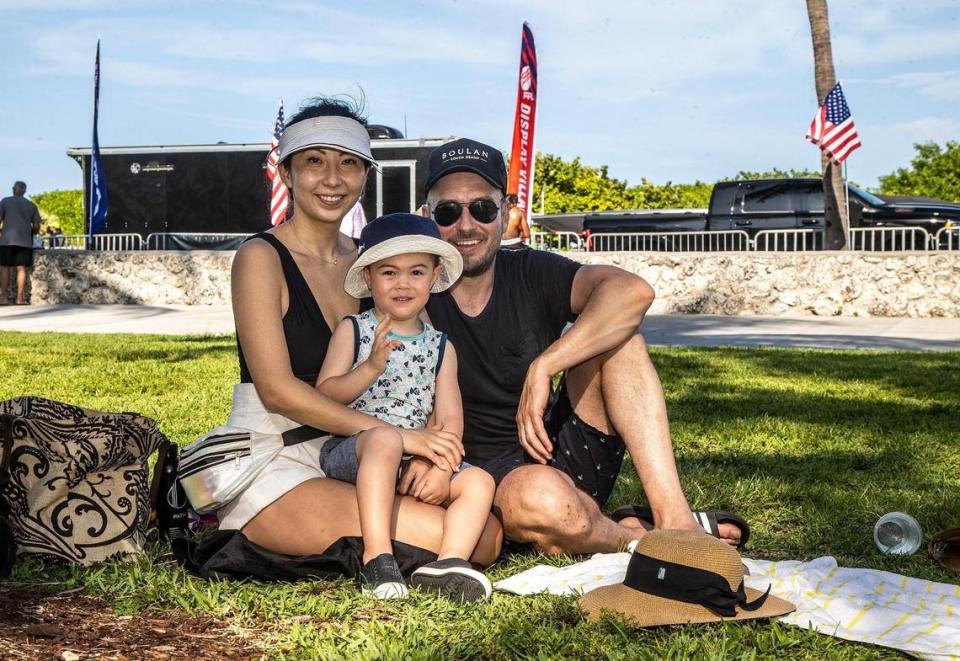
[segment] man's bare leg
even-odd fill
[[[25,295],[27,276],[27,267],[18,265],[16,275],[16,302],[19,306],[26,303]]]
[[[657,529],[700,529],[693,518],[681,488],[677,472],[662,388],[642,338],[638,335],[622,346],[567,371],[566,383],[569,395],[578,417],[603,433],[620,435],[627,447],[653,512]],[[499,511],[507,538],[532,544],[547,554],[605,552],[620,550],[631,540],[641,538],[645,531],[640,520],[631,517],[616,523],[605,517],[591,498],[576,488],[572,480],[560,471],[547,466],[533,465],[514,470],[502,481],[495,498],[495,508]],[[720,536],[733,545],[739,540],[740,530],[735,525],[721,524]]]
[[[13,267],[0,266],[0,303],[5,305],[9,303],[10,269]]]
[[[494,508],[502,520],[506,537],[519,542],[530,543],[545,554],[613,552],[624,549],[632,540],[641,538],[645,530],[625,527],[605,517],[591,497],[576,487],[572,479],[561,471],[549,466],[534,464],[514,469],[502,481],[495,495]]]

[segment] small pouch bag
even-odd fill
[[[139,553],[145,540],[151,512],[151,488],[149,480],[148,459],[153,452],[167,449],[169,442],[152,420],[135,413],[105,413],[36,397],[20,397],[0,402],[0,424],[3,442],[0,460],[0,495],[8,512],[7,520],[19,557],[30,556],[83,564],[87,564]]]
[[[194,511],[200,514],[215,511],[225,506],[242,493],[271,461],[287,446],[325,437],[329,437],[329,433],[305,426],[296,427],[282,433],[264,433],[235,426],[218,426],[182,450],[179,462],[178,478]]]

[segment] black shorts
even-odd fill
[[[0,266],[9,267],[20,266],[33,267],[33,247],[9,246],[0,246]]]
[[[611,494],[624,458],[625,444],[619,436],[605,434],[586,423],[575,414],[564,385],[561,386],[544,418],[545,426],[554,446],[553,456],[548,464],[571,477],[577,487],[593,498],[601,508]],[[472,461],[492,475],[497,485],[513,470],[522,466],[539,463],[523,450],[518,441],[517,445],[489,461]]]

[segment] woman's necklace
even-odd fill
[[[321,261],[322,263],[334,266],[339,264],[340,257],[348,253],[342,253],[340,250],[340,242],[338,238],[334,248],[334,256],[332,260],[306,250],[305,245],[302,240],[291,227],[289,232],[295,236],[302,252]]]

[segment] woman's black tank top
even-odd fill
[[[305,279],[289,251],[273,234],[261,233],[251,237],[247,240],[258,238],[265,240],[277,250],[280,259],[289,297],[288,309],[282,321],[292,371],[297,378],[311,384],[315,383],[327,351],[332,332],[324,317],[318,304]],[[240,378],[242,383],[251,383],[252,379],[238,339],[238,352],[240,368]]]

